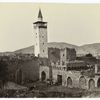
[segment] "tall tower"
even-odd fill
[[[48,58],[48,54],[47,43],[48,39],[47,41],[47,22],[44,22],[43,19],[42,13],[40,8],[39,11],[38,16],[38,20],[32,24],[34,24],[34,29],[35,43],[35,56],[38,56],[44,58],[42,57]]]

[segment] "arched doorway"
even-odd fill
[[[95,81],[92,79],[90,79],[89,82],[89,89],[92,90],[95,88]]]
[[[85,89],[86,84],[86,80],[84,76],[81,76],[79,79],[79,88]]]
[[[43,82],[46,78],[46,73],[43,71],[41,74],[41,79]]]
[[[100,88],[100,77],[97,82],[97,87]]]
[[[67,79],[67,87],[72,87],[72,80],[69,76]]]

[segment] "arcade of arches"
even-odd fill
[[[78,81],[79,86],[78,84],[79,88],[83,89],[87,89],[92,90],[95,88],[96,84],[97,84],[97,87],[100,88],[100,78],[98,78],[97,83],[95,82],[97,80],[90,78],[92,79],[87,79],[85,76],[81,76]],[[68,77],[67,80],[66,85],[67,83],[67,87],[72,88],[74,83],[73,84],[74,80],[73,82],[72,77]],[[42,71],[41,74],[41,81],[46,81],[47,77],[46,73],[47,74],[45,71]],[[59,83],[59,85],[62,85],[62,82],[65,80],[62,79],[62,75],[57,75],[57,83]],[[23,76],[21,74],[21,70],[20,72],[19,70],[20,76]],[[21,83],[21,78],[19,80]]]

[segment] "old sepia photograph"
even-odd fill
[[[0,3],[0,98],[99,98],[100,96],[100,4],[78,4],[56,3],[20,3]]]

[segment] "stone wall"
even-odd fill
[[[53,81],[54,83],[57,82],[57,75],[62,75],[62,84],[63,86],[67,86],[67,79],[69,76],[72,80],[72,87],[79,87],[79,77],[81,76],[80,72],[75,71],[77,72],[71,71],[66,71],[57,69],[59,68],[54,68],[52,73],[53,77]]]
[[[15,80],[17,83],[21,83],[20,84],[25,82],[29,80],[31,81],[35,81],[39,80],[39,63],[38,59],[32,59],[34,60],[29,60],[18,63],[17,61],[16,68],[14,71],[15,76]],[[13,65],[12,67],[14,67]]]
[[[60,63],[60,49],[56,48],[48,48],[48,57],[49,61],[55,63],[55,65],[57,61],[58,62]]]
[[[22,66],[21,69],[23,73],[24,78],[29,80],[36,81],[39,79],[39,64],[38,60],[32,60],[24,62],[21,66]]]

